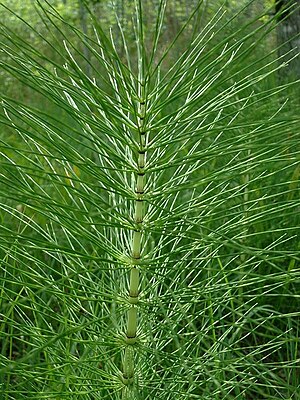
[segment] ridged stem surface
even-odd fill
[[[123,381],[126,386],[134,383],[135,373],[135,345],[137,340],[138,318],[139,285],[140,283],[140,272],[139,268],[142,250],[143,228],[143,222],[145,213],[144,200],[145,177],[146,145],[145,114],[145,108],[146,102],[145,97],[144,84],[139,82],[139,98],[137,118],[138,134],[138,146],[137,167],[135,185],[135,194],[134,218],[135,229],[132,236],[132,246],[131,250],[132,264],[129,283],[128,300],[130,306],[127,313],[127,324],[125,336],[126,345],[123,360]]]

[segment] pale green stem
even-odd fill
[[[130,306],[127,316],[127,325],[125,337],[126,344],[123,361],[123,382],[126,386],[134,382],[135,366],[135,347],[133,347],[137,340],[138,316],[139,284],[140,280],[139,263],[141,258],[142,242],[142,238],[143,234],[142,229],[145,212],[144,205],[145,172],[144,171],[146,155],[146,149],[145,151],[146,141],[145,116],[145,91],[144,84],[140,83],[139,94],[140,99],[138,107],[138,121],[139,141],[136,182],[135,195],[136,193],[135,204],[134,220],[136,227],[133,233],[132,242],[132,267],[130,273],[130,277],[128,299]]]

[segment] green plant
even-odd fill
[[[118,53],[113,34],[106,33],[91,11],[94,36],[88,37],[67,21],[47,2],[37,2],[40,15],[49,31],[49,38],[40,37],[34,27],[29,27],[45,46],[44,54],[6,26],[2,27],[2,68],[33,90],[36,106],[3,96],[1,151],[1,306],[2,314],[1,392],[4,399],[251,399],[298,398],[298,335],[299,244],[297,236],[299,225],[299,118],[286,108],[281,95],[287,86],[274,86],[274,75],[279,67],[275,48],[266,56],[255,51],[275,26],[272,18],[262,25],[260,16],[228,33],[227,27],[239,19],[242,11],[228,21],[220,12],[198,33],[192,26],[202,2],[171,44],[164,46],[164,16],[167,0],[158,1],[157,18],[153,37],[147,37],[144,29],[142,0],[135,0],[135,51],[130,47],[121,25],[119,32],[123,42],[122,57]],[[192,37],[179,57],[177,43],[186,31]],[[78,41],[89,49],[91,61],[78,48]],[[88,61],[90,76],[84,70]]]

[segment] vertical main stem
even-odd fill
[[[135,350],[134,345],[137,340],[138,318],[138,310],[139,290],[140,276],[139,265],[142,251],[143,223],[145,213],[144,204],[145,173],[146,147],[145,108],[146,110],[145,87],[144,80],[139,80],[139,100],[137,117],[139,141],[138,150],[137,169],[136,176],[134,217],[135,229],[133,232],[131,253],[132,261],[132,266],[130,272],[130,278],[128,296],[130,307],[127,314],[127,324],[125,336],[126,345],[123,357],[123,381],[126,386],[134,382],[135,366]]]

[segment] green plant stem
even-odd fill
[[[130,278],[128,298],[130,305],[127,316],[126,341],[126,346],[123,361],[123,380],[125,387],[134,382],[135,368],[135,348],[133,347],[137,340],[138,316],[139,285],[140,279],[139,263],[141,258],[142,240],[143,233],[142,229],[145,212],[144,207],[145,168],[146,152],[145,108],[145,85],[139,82],[139,100],[137,117],[139,142],[138,150],[135,196],[136,194],[134,218],[135,228],[132,239],[132,265],[130,273]]]

